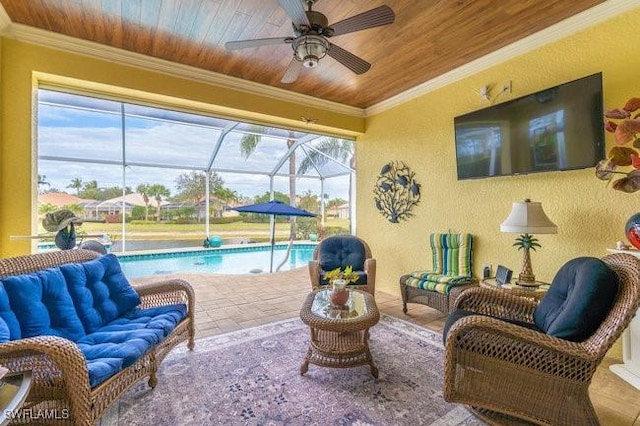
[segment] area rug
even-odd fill
[[[331,369],[310,365],[307,373],[301,377],[299,370],[309,344],[309,330],[298,318],[198,340],[194,352],[189,352],[183,344],[168,356],[159,369],[157,387],[152,391],[143,381],[127,392],[102,418],[100,426],[161,425],[385,425],[423,425],[444,426],[485,424],[474,418],[463,406],[445,402],[442,396],[443,370],[443,350],[441,335],[392,317],[382,316],[380,323],[371,329],[370,346],[374,361],[379,369],[379,379],[373,379],[368,366],[345,369]]]

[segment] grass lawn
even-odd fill
[[[205,224],[167,224],[162,223],[138,224],[126,224],[127,239],[136,240],[157,240],[196,239],[200,240],[205,237]],[[220,235],[223,239],[246,238],[256,241],[269,241],[270,223],[253,223],[236,222],[224,224],[210,224],[210,235]],[[121,239],[122,227],[121,223],[93,223],[87,222],[78,227],[79,231],[89,234],[108,234],[113,241]],[[276,223],[276,240],[288,240],[289,234],[289,223]],[[325,227],[339,227],[349,230],[349,219],[326,219]],[[40,229],[41,233],[45,233],[44,229]]]

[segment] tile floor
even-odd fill
[[[235,275],[187,274],[178,276],[192,283],[196,294],[196,337],[201,338],[298,316],[300,307],[311,288],[306,268],[269,275]],[[619,341],[610,351],[594,376],[591,388],[591,396],[602,425],[607,426],[640,426],[640,391],[625,382],[609,371],[608,366],[622,361],[621,349]],[[402,304],[399,296],[376,291],[376,301],[381,312],[438,331],[442,330],[445,317],[442,313],[422,305],[410,304],[408,314],[402,313]],[[135,283],[158,280],[157,276],[131,280]]]

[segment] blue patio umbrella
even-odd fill
[[[271,245],[270,272],[272,272],[275,241],[275,216],[290,216],[315,217],[316,215],[306,210],[295,207],[276,200],[272,200],[267,202],[235,207],[231,209],[241,212],[265,214],[274,216],[274,220],[271,223],[271,237],[270,241]]]

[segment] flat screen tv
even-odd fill
[[[454,118],[457,168],[458,180],[562,170],[570,170],[594,167],[604,156],[604,140],[602,90],[602,74],[598,73],[513,100]]]

